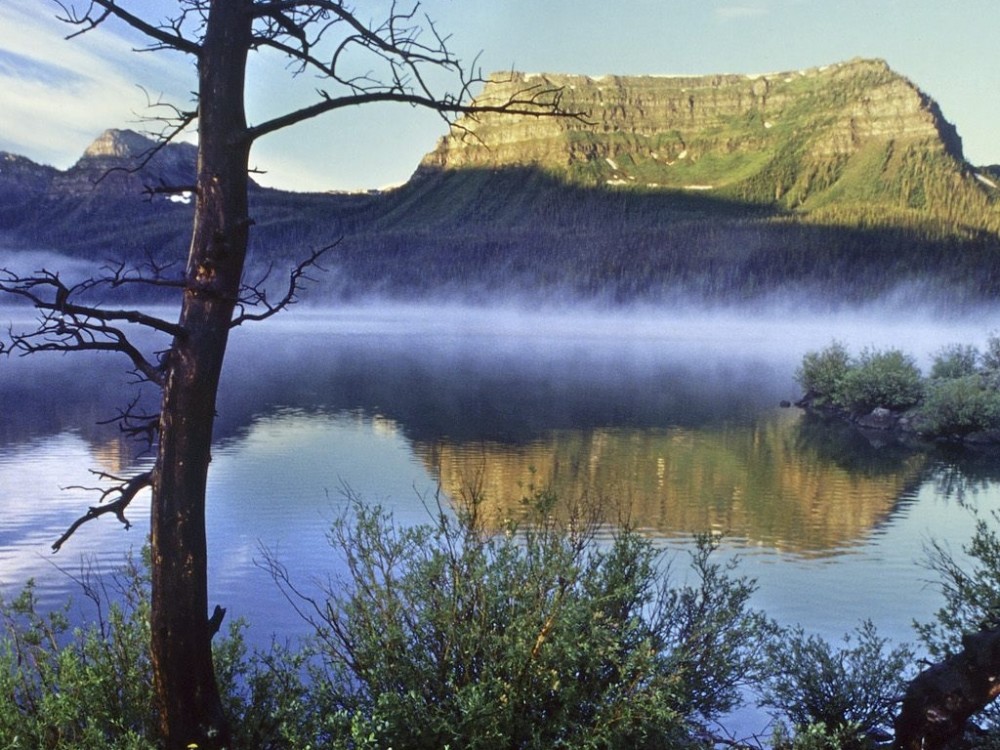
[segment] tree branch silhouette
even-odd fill
[[[148,471],[126,479],[103,472],[92,472],[102,479],[114,480],[116,484],[109,488],[89,488],[73,486],[66,489],[87,489],[100,492],[102,504],[108,497],[118,494],[118,498],[105,504],[90,507],[86,513],[73,522],[64,534],[59,537],[52,545],[53,552],[58,552],[79,527],[88,522],[108,513],[113,513],[127,530],[132,526],[124,514],[127,508],[138,493],[152,484],[152,472]]]

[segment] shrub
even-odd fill
[[[978,516],[971,540],[962,546],[960,553],[953,551],[946,541],[935,540],[929,545],[927,565],[937,576],[944,603],[929,622],[914,623],[918,636],[932,659],[939,661],[959,652],[966,646],[962,638],[967,634],[1000,627],[1000,535],[997,530],[1000,525],[1000,512],[994,510],[988,517]],[[967,746],[972,750],[994,750],[1000,746],[1000,707],[994,703],[989,705],[973,720],[985,727]]]
[[[945,380],[933,381],[928,385],[925,398],[918,412],[920,430],[928,434],[946,436],[963,436],[970,433],[994,428],[1000,424],[1000,392],[984,384],[982,376],[974,374]]]
[[[793,735],[784,724],[777,724],[771,739],[772,750],[847,750],[853,748],[860,750],[875,749],[878,745],[864,737],[856,725],[844,725],[831,729],[822,724],[813,724],[799,728]]]
[[[994,332],[988,337],[986,349],[981,356],[981,365],[983,370],[988,373],[996,373],[1000,372],[1000,334]]]
[[[977,517],[973,538],[961,548],[961,556],[957,556],[945,542],[933,541],[928,550],[928,565],[938,576],[944,603],[931,622],[918,624],[917,631],[932,657],[939,659],[950,655],[962,647],[961,639],[963,634],[1000,626],[1000,535],[997,530],[1000,525],[1000,516],[995,510],[990,518]]]
[[[12,602],[0,602],[0,618],[3,630],[0,646],[0,737],[12,743],[3,747],[45,748],[50,747],[79,750],[151,750],[155,747],[156,727],[148,652],[148,599],[145,595],[145,578],[140,569],[131,565],[124,574],[113,579],[113,594],[88,574],[81,582],[96,611],[95,623],[83,628],[71,628],[68,614],[70,605],[48,613],[40,613],[34,584],[30,581]]]
[[[30,580],[15,600],[0,603],[0,749],[57,748],[61,750],[154,750],[160,747],[149,656],[148,601],[148,568],[130,559],[122,570],[105,579],[87,573],[79,580],[96,616],[91,624],[75,628],[70,625],[70,604],[45,614],[40,610],[34,584]],[[323,718],[312,711],[303,677],[310,651],[272,646],[269,650],[249,652],[243,639],[244,624],[237,622],[230,627],[228,637],[217,639],[215,657],[220,689],[231,720],[234,747],[272,750],[310,747],[323,733]]]
[[[815,635],[806,636],[801,628],[788,631],[769,645],[771,669],[762,691],[761,704],[774,710],[777,716],[789,720],[796,734],[795,741],[787,745],[794,748],[863,748],[871,737],[891,726],[895,706],[906,685],[904,674],[914,658],[913,652],[905,645],[886,651],[887,640],[879,637],[873,623],[866,621],[857,628],[853,636],[845,635],[843,648],[835,649],[829,643]]]
[[[865,414],[879,407],[898,411],[905,410],[917,404],[922,396],[923,384],[920,372],[912,357],[896,349],[881,351],[865,349],[854,366],[850,368],[843,378],[837,398],[838,404],[855,414]]]
[[[974,345],[952,344],[944,347],[934,355],[930,375],[931,379],[951,379],[968,377],[977,373],[980,356],[978,349]]]
[[[552,497],[540,492],[532,498],[532,524],[490,533],[483,525],[477,499],[454,518],[442,512],[434,523],[401,529],[383,510],[357,505],[354,514],[335,523],[330,540],[347,561],[348,579],[328,587],[321,600],[303,598],[322,650],[323,672],[313,680],[322,687],[326,714],[342,717],[344,736],[349,732],[374,747],[559,748],[693,747],[703,723],[734,707],[741,699],[740,688],[761,672],[761,642],[770,632],[770,622],[747,606],[755,585],[713,561],[714,541],[703,537],[691,557],[692,582],[671,587],[662,582],[656,553],[648,541],[627,529],[601,542],[594,527],[575,517],[566,527],[551,520]],[[272,570],[285,587],[292,585],[279,565],[271,560]]]
[[[851,359],[846,349],[841,343],[834,341],[825,349],[819,352],[810,352],[805,355],[801,364],[795,374],[796,381],[811,398],[819,405],[832,404],[837,401],[843,380],[851,366]]]

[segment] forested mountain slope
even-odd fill
[[[951,307],[993,298],[1000,289],[1000,174],[965,163],[958,134],[932,99],[880,61],[858,60],[822,68],[766,75],[604,77],[510,74],[493,76],[477,101],[488,102],[534,86],[562,88],[564,108],[584,113],[579,119],[484,116],[462,120],[429,152],[411,180],[398,190],[359,195],[294,193],[255,188],[253,255],[258,273],[338,240],[318,300],[377,294],[410,298],[442,293],[479,300],[500,294],[555,301],[581,298],[618,303],[679,300],[752,301],[792,292],[834,304],[855,304],[889,293],[928,297]],[[153,154],[150,142],[129,131],[107,131],[66,173],[0,153],[0,231],[8,251],[45,249],[96,259],[182,258],[186,248],[191,196],[162,190],[188,183],[195,154],[191,146],[170,145]]]

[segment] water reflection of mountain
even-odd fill
[[[417,445],[416,451],[450,494],[456,495],[478,483],[493,518],[515,517],[529,485],[552,488],[561,496],[602,501],[612,522],[621,511],[617,501],[624,500],[631,522],[669,536],[716,530],[758,544],[808,555],[825,554],[860,543],[891,514],[901,497],[920,480],[926,457],[916,452],[876,458],[869,451],[856,451],[853,463],[831,455],[812,439],[804,439],[801,415],[793,410],[766,413],[751,425],[727,425],[699,428],[677,427],[656,430],[614,429],[557,432],[524,446],[492,442],[464,443],[445,440]]]
[[[967,459],[932,456],[894,445],[874,446],[851,429],[821,424],[774,405],[797,394],[791,376],[800,354],[790,343],[798,338],[735,320],[713,325],[671,318],[556,320],[537,330],[521,321],[486,316],[461,325],[444,316],[417,319],[384,316],[305,316],[234,339],[217,410],[216,437],[219,447],[252,433],[263,419],[293,413],[303,420],[355,413],[376,424],[392,424],[450,493],[480,473],[498,512],[512,513],[530,481],[574,498],[585,494],[627,499],[634,521],[666,535],[718,529],[757,543],[819,555],[858,543],[928,476],[960,495],[993,478],[999,462],[987,459],[979,469]],[[101,453],[101,466],[115,470],[135,457],[114,426],[96,427],[124,407],[135,392],[118,359],[33,358],[0,362],[0,447],[73,430]]]

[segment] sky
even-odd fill
[[[859,57],[880,57],[935,99],[963,139],[966,158],[975,165],[1000,164],[1000,49],[995,35],[1000,26],[1000,2],[989,0],[616,0],[425,0],[420,7],[449,38],[449,46],[466,63],[476,60],[484,73],[501,70],[598,75],[769,73],[820,66]],[[68,26],[55,19],[60,7],[51,0],[0,0],[0,148],[65,170],[106,127],[150,130],[146,118],[167,112],[156,104],[190,105],[196,78],[191,60],[173,53],[135,51],[140,39],[120,24],[107,24],[92,32],[67,41]],[[251,156],[260,183],[291,190],[353,190],[379,188],[404,182],[448,128],[437,115],[402,105],[378,105],[338,111],[258,141]],[[313,101],[318,81],[305,75],[294,79],[279,59],[255,60],[248,72],[247,110],[252,122]],[[177,4],[176,0],[124,0],[124,6],[160,19]],[[359,15],[374,14],[386,0],[358,0]]]

